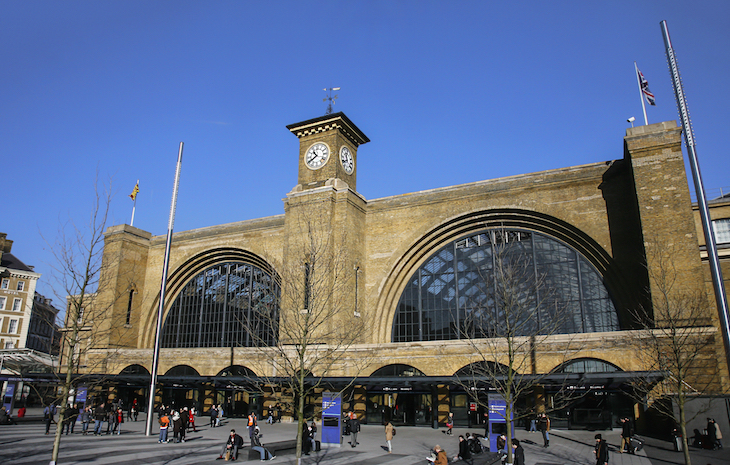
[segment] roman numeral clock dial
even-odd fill
[[[328,146],[325,144],[320,142],[312,145],[307,151],[305,157],[305,161],[307,166],[311,169],[315,170],[320,168],[325,165],[329,158],[330,151]]]
[[[340,160],[343,168],[348,175],[352,174],[354,170],[354,160],[352,154],[350,150],[347,146],[343,146],[340,151]]]

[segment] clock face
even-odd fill
[[[329,158],[330,151],[328,146],[324,143],[320,142],[312,145],[307,151],[305,157],[305,161],[307,166],[311,169],[315,170],[320,168],[325,165],[325,164]]]
[[[343,167],[345,171],[348,175],[353,173],[354,169],[354,160],[352,154],[350,150],[347,146],[343,146],[340,151],[340,160]]]

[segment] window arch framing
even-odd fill
[[[519,243],[521,234],[529,238],[529,258],[533,268],[535,279],[539,279],[538,267],[547,265],[537,258],[545,258],[538,254],[536,237],[543,241],[543,246],[557,244],[571,255],[570,263],[574,264],[576,298],[564,303],[577,305],[578,314],[571,319],[578,330],[560,332],[569,333],[597,332],[596,321],[589,321],[589,301],[607,300],[610,305],[610,311],[605,313],[614,320],[603,326],[601,330],[615,331],[621,328],[616,302],[601,273],[580,251],[561,240],[543,232],[521,227],[488,226],[458,237],[434,249],[409,278],[397,302],[391,326],[390,342],[412,342],[463,339],[466,332],[470,333],[469,338],[483,338],[490,337],[488,326],[465,328],[464,324],[468,319],[469,311],[478,308],[464,304],[460,282],[465,276],[464,265],[460,262],[459,249],[487,245],[492,263],[490,269],[494,269],[496,257],[493,244],[503,245],[511,241]],[[451,301],[456,303],[453,307],[424,310],[424,300],[429,294],[424,292],[424,285],[429,284],[429,291],[433,291],[434,283],[439,277],[453,275],[450,280]],[[601,285],[607,296],[599,299],[587,299],[583,280],[594,275],[599,278],[594,285]],[[433,335],[434,331],[426,334],[425,326],[427,321],[439,321],[444,334]],[[411,305],[408,317],[403,302],[409,292],[415,295],[415,308]],[[539,331],[545,308],[538,307],[536,322]],[[433,271],[427,269],[441,257],[440,269]],[[555,266],[568,261],[564,260],[546,263]],[[498,305],[492,308],[486,311],[499,312]],[[491,286],[497,287],[496,279],[493,275]],[[433,316],[433,320],[423,317],[428,312]],[[596,311],[596,320],[603,320]],[[417,290],[412,289],[417,282]],[[405,321],[398,321],[402,316]],[[434,277],[432,282],[428,277]]]
[[[231,260],[212,264],[190,277],[180,289],[166,316],[162,332],[162,347],[169,348],[244,347],[275,345],[278,337],[279,301],[280,287],[276,276],[256,265],[242,260]],[[261,310],[273,312],[271,319],[260,316]]]

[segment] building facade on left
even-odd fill
[[[23,384],[22,376],[29,372],[49,372],[56,366],[60,345],[60,332],[56,320],[59,310],[53,306],[50,299],[36,292],[36,287],[41,275],[10,252],[14,241],[7,239],[7,233],[0,233],[0,379],[3,403],[9,411],[19,402],[32,401],[31,389]]]

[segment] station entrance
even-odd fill
[[[367,392],[365,419],[366,424],[383,424],[389,421],[395,426],[431,426],[433,415],[432,394],[428,392],[400,392],[396,391],[372,392]]]

